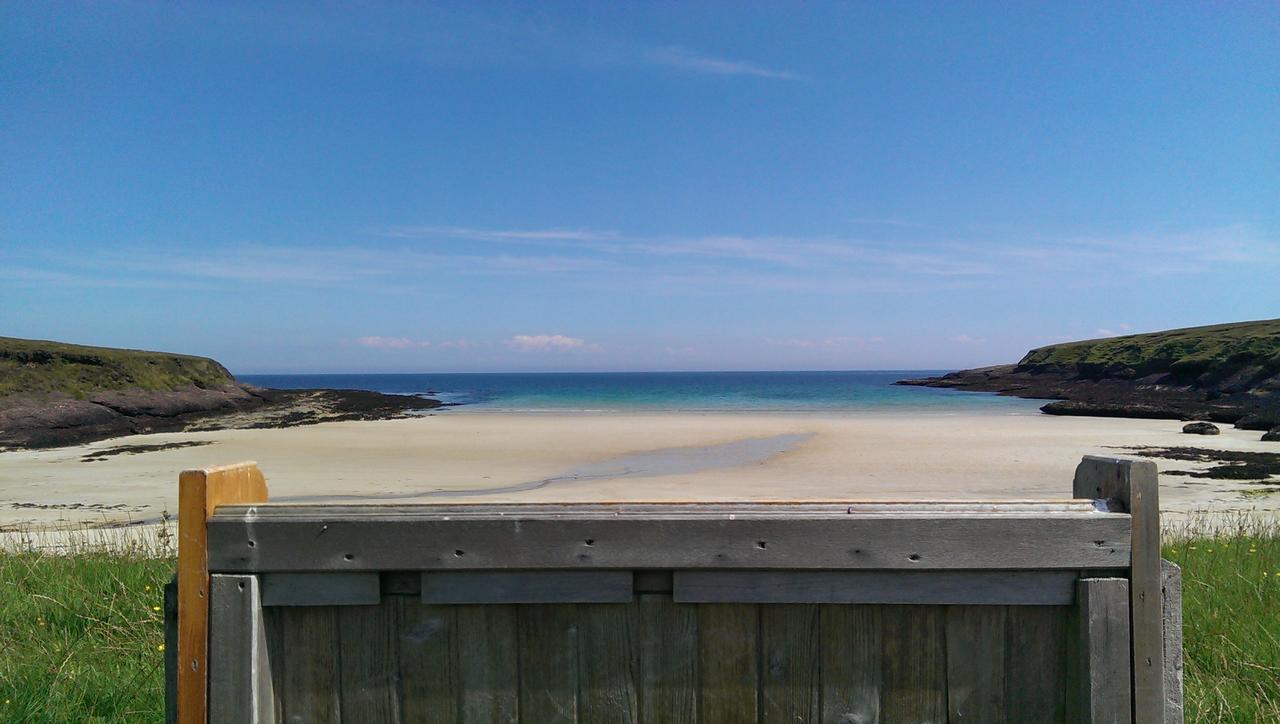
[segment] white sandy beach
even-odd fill
[[[120,438],[77,447],[0,453],[0,526],[7,529],[154,520],[176,510],[178,471],[243,460],[256,460],[268,478],[273,500],[524,501],[1047,499],[1070,497],[1072,470],[1083,454],[1124,455],[1116,446],[1195,446],[1234,450],[1275,451],[1258,434],[1224,427],[1221,436],[1203,437],[1180,434],[1181,423],[1172,421],[987,414],[910,415],[662,414],[450,413],[397,421],[332,423],[285,429],[163,434]],[[1266,518],[1276,517],[1280,496],[1245,496],[1253,485],[1162,474],[1162,508],[1169,512],[1252,510]],[[111,456],[96,462],[82,462],[84,454],[120,446],[188,441],[209,442],[204,446]],[[1195,469],[1193,462],[1157,461],[1163,470]]]

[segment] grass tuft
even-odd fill
[[[1280,721],[1280,532],[1275,524],[1241,516],[1211,523],[1192,521],[1176,541],[1164,546],[1163,556],[1182,567],[1186,721],[1239,722]]]

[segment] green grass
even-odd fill
[[[1031,350],[1018,364],[1031,367],[1051,367],[1075,365],[1087,369],[1115,371],[1128,370],[1135,376],[1167,372],[1190,378],[1219,367],[1232,371],[1252,366],[1272,371],[1280,371],[1280,320],[1264,320],[1163,331],[1159,332],[1051,345]]]
[[[1164,557],[1183,567],[1184,672],[1187,721],[1230,721],[1247,722],[1280,721],[1280,531],[1240,523],[1214,536],[1193,538],[1164,546]]]
[[[167,540],[122,547],[86,546],[75,555],[53,555],[35,552],[0,554],[0,720],[30,722],[161,721],[163,713],[163,674],[162,589],[176,566]],[[1219,532],[1165,545],[1164,556],[1183,567],[1185,687],[1187,722],[1280,721],[1280,530],[1240,523]]]
[[[0,553],[0,722],[163,722],[164,700],[163,602],[163,587],[175,571],[176,561],[151,544],[114,550],[85,550],[74,555],[53,555],[38,552]]]
[[[0,397],[12,394],[38,394],[59,393],[81,398],[98,391],[135,388],[147,390],[170,390],[191,385],[206,387],[222,385],[234,381],[229,372],[214,360],[200,357],[156,352],[82,346],[55,342],[0,337]]]

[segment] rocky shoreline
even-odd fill
[[[211,387],[192,386],[166,391],[131,389],[103,391],[81,399],[57,394],[0,397],[0,449],[46,448],[81,444],[126,435],[163,432],[280,428],[336,421],[398,419],[445,406],[439,400],[358,390],[309,389],[295,390],[267,389],[235,382]]]
[[[1262,441],[1280,440],[1280,318],[1204,326],[1049,345],[1029,351],[1018,363],[958,371],[938,377],[900,380],[897,384],[995,393],[1026,398],[1053,400],[1040,409],[1047,414],[1158,419],[1198,420],[1234,424],[1238,429],[1268,431]]]
[[[1135,380],[1095,378],[1073,369],[1051,370],[1026,369],[1021,365],[1002,365],[954,372],[939,377],[899,380],[896,384],[994,393],[1023,398],[1053,400],[1040,409],[1047,414],[1156,419],[1201,420],[1231,424],[1241,429],[1266,431],[1280,424],[1280,405],[1256,394],[1228,391],[1213,387],[1201,388],[1185,384],[1172,384],[1167,380]]]

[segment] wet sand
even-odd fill
[[[134,436],[61,449],[0,453],[0,528],[100,525],[156,520],[175,511],[178,471],[249,459],[260,463],[275,501],[529,501],[1058,499],[1070,497],[1072,470],[1083,454],[1125,455],[1117,446],[1187,446],[1280,453],[1276,445],[1259,442],[1257,433],[1225,428],[1217,437],[1183,435],[1179,421],[996,414],[562,414],[452,412],[407,420],[329,423],[296,428]],[[1265,518],[1280,517],[1280,495],[1246,496],[1253,484],[1161,475],[1162,508],[1169,512],[1251,510]],[[207,443],[140,452],[93,456],[120,446]],[[1163,470],[1203,469],[1194,463],[1156,460]]]

